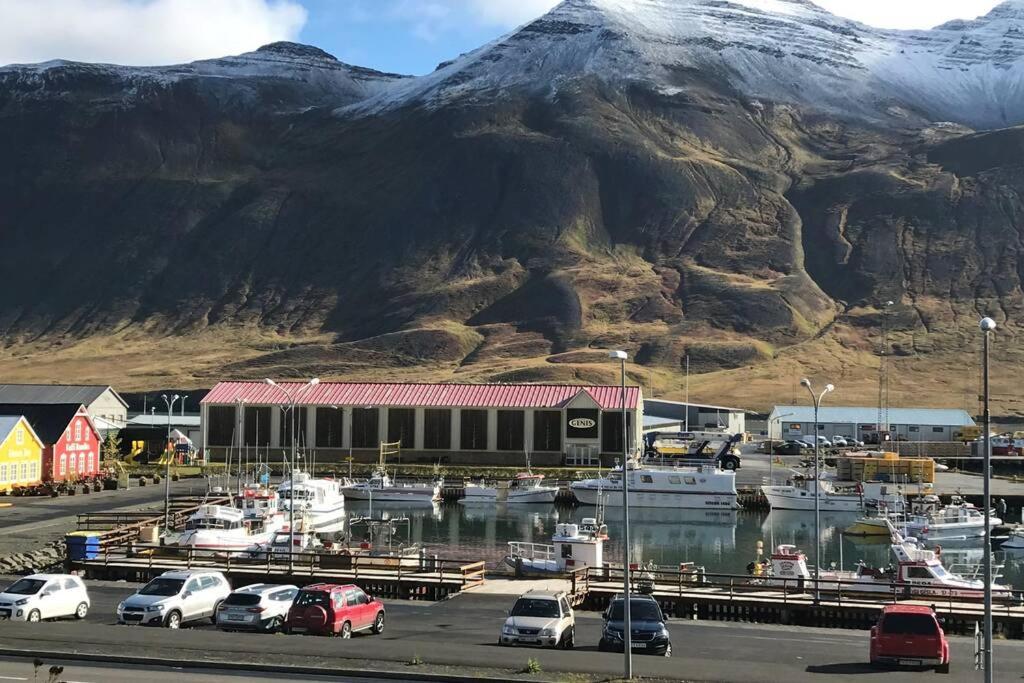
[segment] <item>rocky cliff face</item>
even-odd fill
[[[977,375],[936,371],[964,361],[979,314],[995,314],[1012,338],[1021,312],[1020,154],[1024,100],[1017,30],[1024,30],[1023,4],[1009,1],[978,21],[949,23],[930,32],[883,32],[837,18],[802,0],[567,0],[550,14],[422,78],[408,79],[344,65],[313,47],[276,44],[239,57],[154,69],[56,63],[0,69],[0,149],[13,150],[0,161],[0,231],[6,238],[0,261],[8,285],[0,290],[0,323],[7,349],[0,368],[16,374],[48,368],[93,377],[98,345],[162,348],[167,339],[187,340],[170,378],[123,360],[102,365],[107,377],[130,386],[155,381],[208,383],[214,376],[269,374],[529,380],[606,380],[613,374],[597,349],[624,346],[644,368],[635,376],[661,393],[677,383],[685,355],[705,378],[704,400],[762,407],[796,374],[825,373],[848,391],[843,402],[872,401],[881,302],[893,300],[887,324],[916,402],[960,406]]]

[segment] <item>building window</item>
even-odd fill
[[[415,449],[415,409],[411,408],[390,408],[388,411],[388,442],[401,442],[401,447],[408,449]]]
[[[210,406],[207,413],[209,422],[207,430],[207,441],[210,446],[226,447],[233,444],[236,425],[236,412],[234,406]]]
[[[15,430],[15,439],[17,445],[22,445],[24,442],[24,430],[20,427]]]
[[[602,421],[601,430],[601,450],[605,453],[614,453],[621,454],[623,450],[622,435],[622,411],[604,411],[601,417]],[[627,433],[631,433],[633,421],[633,416],[632,412],[627,411],[626,417],[627,421]]]
[[[935,433],[942,433],[946,430],[945,429],[944,427],[932,427],[932,432]]]
[[[533,450],[540,452],[560,452],[562,448],[562,437],[561,428],[562,416],[561,411],[547,411],[539,410],[534,412]]]
[[[825,429],[825,425],[821,424],[817,424],[817,429],[818,431],[822,431]]]
[[[462,410],[460,418],[460,432],[461,436],[460,445],[461,450],[486,450],[487,446],[488,411],[484,410]]]
[[[917,426],[909,426],[908,431],[911,433],[915,433],[919,432],[919,427]]]
[[[451,448],[451,409],[424,409],[424,449],[446,450]]]
[[[0,464],[0,483],[7,482],[8,478],[7,472],[8,468],[7,464]]]
[[[65,437],[67,442],[70,443],[71,441],[71,429],[70,425],[66,428],[65,433]]]
[[[82,437],[82,425],[81,420],[75,420],[74,425],[74,439],[76,442],[80,442]]]
[[[802,432],[802,425],[799,423],[790,423],[787,428],[788,431],[793,432]]]
[[[30,478],[34,480],[38,478],[38,469],[39,463],[35,462],[31,462],[29,471],[30,473]]]
[[[339,408],[322,407],[316,409],[316,446],[327,448],[341,448],[343,441],[343,429],[344,417],[343,410]]]
[[[498,410],[497,415],[497,449],[501,451],[515,451],[520,452],[525,450],[524,436],[525,412],[521,410]]]
[[[377,448],[379,444],[379,410],[375,408],[354,408],[352,412],[352,448]]]
[[[262,407],[246,406],[244,414],[244,445],[248,445],[265,448],[269,446],[271,435],[271,408],[267,406]]]
[[[58,474],[62,477],[66,475],[67,467],[67,453],[61,453],[59,461],[59,467]]]
[[[23,482],[28,480],[28,462],[23,462],[20,467],[21,477],[20,477]]]
[[[307,431],[307,409],[304,407],[297,407],[293,409],[288,409],[280,408],[280,421],[279,435],[281,447],[291,447],[292,444],[291,439],[293,418],[296,423],[296,431],[298,439],[296,445],[299,449],[309,445]]]

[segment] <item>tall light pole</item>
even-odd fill
[[[190,395],[184,395],[181,399],[182,403],[181,404],[181,416],[184,417],[185,415],[186,403],[187,397],[188,399]]]
[[[624,655],[624,679],[628,680],[632,678],[631,636],[630,566],[629,516],[628,487],[628,431],[626,407],[625,362],[628,357],[626,352],[619,350],[609,352],[609,358],[620,360],[622,425],[622,452],[623,456],[622,469],[623,521],[624,525],[623,538],[624,552],[623,581],[623,608],[624,612],[623,633]]]
[[[773,470],[774,448],[774,440],[772,436],[770,427],[772,422],[778,422],[780,429],[780,441],[781,439],[781,419],[792,416],[794,413],[786,413],[777,416],[769,420],[769,432],[768,436],[769,442],[769,485],[773,485]]]
[[[993,646],[992,581],[992,556],[990,519],[991,513],[991,496],[990,492],[991,470],[991,445],[990,441],[991,421],[989,401],[990,397],[989,378],[989,354],[991,333],[997,328],[994,319],[984,317],[979,324],[983,337],[983,426],[984,432],[983,481],[984,540],[983,548],[984,594],[984,609],[983,630],[984,634],[983,655],[984,683],[991,683],[993,679],[992,650]]]
[[[166,394],[162,394],[162,398],[167,408],[167,433],[165,447],[170,451],[165,454],[165,493],[164,526],[164,535],[169,531],[170,521],[169,489],[170,477],[170,462],[174,452],[170,444],[171,434],[171,420],[174,403],[181,398],[176,393],[170,399]]]
[[[268,377],[264,382],[268,385],[277,389],[287,398],[289,406],[289,415],[291,419],[290,442],[290,474],[289,503],[289,530],[288,559],[289,573],[294,573],[294,556],[295,534],[294,518],[295,500],[294,496],[296,484],[295,478],[297,453],[296,448],[297,439],[295,414],[296,410],[296,402],[304,390],[319,383],[319,378],[314,378],[297,390],[294,394]]]
[[[832,392],[835,386],[828,384],[821,393],[816,395],[808,378],[801,379],[801,385],[805,387],[811,395],[814,405],[814,434],[815,438],[814,445],[814,485],[815,539],[814,572],[815,583],[814,590],[814,604],[820,603],[820,583],[819,579],[820,567],[820,496],[819,447],[818,415],[821,401],[825,394]]]

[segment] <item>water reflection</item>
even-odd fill
[[[793,544],[813,556],[814,512],[776,510],[769,513],[640,508],[630,511],[632,556],[634,560],[650,561],[670,567],[682,562],[697,562],[713,573],[745,574],[746,566],[756,557],[757,541],[763,541],[765,554],[781,543]],[[550,505],[512,505],[468,506],[464,505],[412,506],[375,502],[372,507],[373,517],[410,518],[410,542],[423,545],[432,554],[459,559],[485,560],[490,567],[500,565],[510,540],[548,544],[558,522],[577,522],[596,513],[592,508],[556,508]],[[821,513],[822,565],[852,568],[859,560],[873,566],[888,566],[893,560],[887,541],[843,536],[841,531],[855,521],[859,513],[827,511]],[[622,508],[610,508],[605,515],[610,537],[605,547],[605,558],[615,563],[622,560]],[[1005,564],[1003,581],[1024,589],[1024,550],[995,553],[997,563]],[[942,545],[943,560],[950,564],[975,564],[981,561],[980,544]],[[368,503],[353,500],[346,505],[350,516],[370,515]]]

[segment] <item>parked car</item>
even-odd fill
[[[934,666],[940,673],[948,673],[950,660],[949,644],[934,611],[928,606],[895,604],[884,607],[878,622],[870,631],[870,660],[873,665],[922,666]]]
[[[787,441],[775,447],[774,452],[777,455],[801,455],[804,449],[807,448],[806,444],[796,441]]]
[[[832,438],[832,447],[847,447],[851,445],[845,437],[840,436],[836,436]]]
[[[357,586],[320,583],[307,586],[299,590],[286,616],[284,630],[289,633],[306,633],[322,635],[339,635],[343,638],[350,638],[353,633],[368,630],[377,635],[385,629],[385,609],[383,603],[367,594]]]
[[[805,435],[800,441],[807,444],[809,448],[813,448],[816,440],[820,448],[827,448],[832,447],[832,442],[827,438],[823,436],[809,435]]]
[[[654,597],[634,595],[630,597],[631,637],[631,649],[635,652],[642,652],[670,657],[672,653],[672,648],[670,634],[666,626],[666,619]],[[623,629],[624,625],[624,599],[618,594],[603,614],[604,620],[602,634],[599,644],[599,651],[622,651],[624,647]]]
[[[65,574],[34,574],[19,579],[0,594],[0,617],[18,621],[38,622],[47,619],[66,617],[85,618],[91,605],[87,590],[81,579],[77,576]]]
[[[265,584],[253,584],[233,591],[221,604],[216,614],[216,625],[223,630],[251,630],[274,631],[282,627],[294,599],[299,591],[298,587],[291,585]]]
[[[499,645],[534,645],[572,649],[575,644],[575,617],[566,593],[561,591],[549,591],[531,590],[519,597],[508,615],[498,640]]]
[[[177,629],[186,623],[209,617],[215,624],[218,608],[231,592],[230,584],[221,573],[216,571],[185,570],[165,572],[152,580],[117,606],[117,620],[119,624],[139,624]]]

